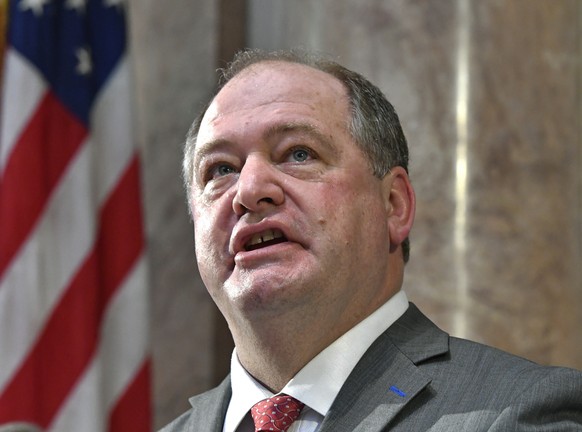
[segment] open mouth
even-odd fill
[[[274,229],[272,230],[270,229],[253,235],[249,241],[245,245],[245,250],[250,251],[270,246],[288,241],[281,231]]]

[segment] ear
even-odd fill
[[[387,220],[389,231],[391,245],[396,246],[400,245],[408,236],[412,227],[415,214],[416,206],[415,194],[407,173],[405,169],[399,166],[394,168],[383,178],[384,197],[387,213]]]

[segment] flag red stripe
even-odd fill
[[[143,250],[143,234],[139,196],[139,179],[138,158],[134,157],[116,187],[100,212],[100,228],[96,244],[66,290],[30,353],[0,397],[0,424],[11,421],[28,421],[45,428],[49,425],[61,404],[89,362],[97,347],[100,327],[106,307],[125,277],[136,262]],[[29,389],[35,389],[32,395]]]
[[[150,416],[150,406],[151,394],[150,378],[151,366],[149,359],[145,361],[132,382],[118,401],[112,411],[110,417],[108,432],[143,432],[152,430],[152,422]]]
[[[50,91],[43,98],[17,142],[1,176],[0,187],[0,266],[0,278],[28,235],[41,213],[52,191],[58,182],[69,162],[87,135],[87,131],[64,107]]]
[[[140,179],[139,160],[136,153],[130,161],[117,186],[107,201],[100,218],[101,234],[97,247],[99,253],[101,294],[109,297],[122,281],[140,254],[144,245],[143,240],[143,228],[140,195]]]

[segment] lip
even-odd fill
[[[254,251],[246,251],[245,246],[254,236],[269,230],[273,230],[282,232],[287,241],[281,244],[292,242],[297,242],[286,225],[274,220],[264,220],[258,223],[250,225],[245,225],[234,229],[229,248],[231,255],[235,256],[240,253],[249,253]],[[256,249],[259,251],[263,249]]]

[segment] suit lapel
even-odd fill
[[[230,379],[228,376],[219,386],[209,391],[197,396],[191,398],[190,402],[193,408],[188,423],[188,432],[197,432],[201,431],[214,432],[222,432],[224,420],[231,396],[231,386]]]
[[[448,335],[440,330],[411,304],[406,313],[375,341],[351,373],[331,407],[321,427],[320,432],[342,431],[377,432],[385,429],[405,406],[427,387],[432,379],[417,366],[422,362],[434,357],[448,352]]]

